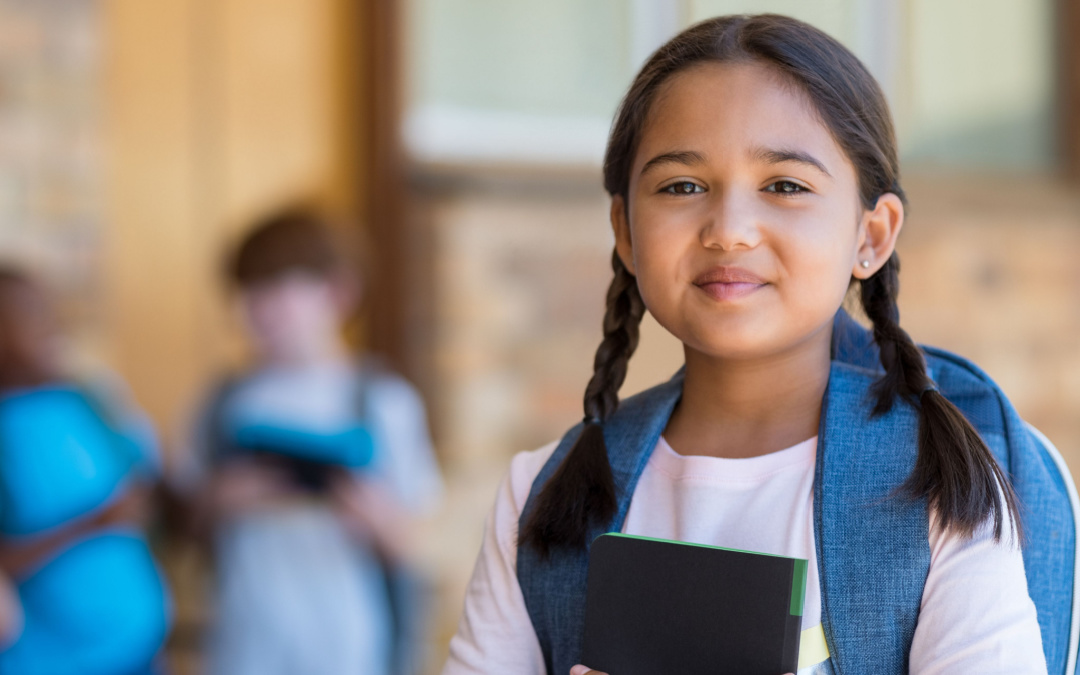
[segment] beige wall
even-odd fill
[[[107,356],[131,383],[138,398],[169,433],[175,429],[182,409],[207,378],[238,350],[217,282],[221,249],[250,216],[297,197],[313,197],[344,213],[354,213],[358,205],[356,166],[358,117],[349,38],[357,28],[352,2],[341,0],[108,0],[105,5],[106,60],[107,236],[104,266],[107,316],[102,332]]]

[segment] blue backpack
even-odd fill
[[[980,369],[968,360],[941,349],[923,346],[926,355],[928,374],[947,398],[958,407],[975,427],[1010,477],[1018,499],[1025,538],[1023,556],[1030,595],[1036,606],[1049,673],[1075,674],[1080,643],[1080,596],[1074,588],[1080,567],[1080,558],[1077,554],[1077,526],[1080,522],[1080,500],[1069,469],[1059,451],[1041,432],[1021,419],[999,387]],[[834,323],[834,356],[836,360],[879,371],[881,367],[871,334],[842,311]]]
[[[907,673],[907,659],[929,563],[926,501],[890,499],[889,485],[901,485],[913,466],[919,420],[912,410],[900,405],[882,417],[871,417],[870,386],[882,371],[871,335],[841,310],[834,323],[832,369],[823,414],[815,479],[815,523],[823,589],[823,623],[836,674]],[[1049,673],[1075,675],[1080,633],[1080,598],[1073,592],[1077,571],[1077,524],[1080,520],[1080,501],[1065,463],[1050,441],[1021,419],[996,384],[972,363],[942,350],[924,347],[929,374],[939,388],[971,421],[1011,478],[1019,502],[1020,518],[1026,539],[1023,555],[1030,596],[1035,604]],[[545,559],[528,547],[517,553],[517,576],[550,673],[562,674],[579,658],[588,551],[558,549]],[[595,528],[594,534],[621,529],[636,482],[681,393],[681,372],[672,380],[625,400],[604,428],[619,504],[613,521]],[[525,523],[536,496],[580,433],[581,424],[568,432],[534,482],[520,522]],[[892,568],[889,584],[864,584],[865,573]]]
[[[169,626],[169,600],[165,585],[144,538],[137,531],[116,527],[72,541],[24,578],[15,580],[24,616],[24,627],[14,642],[0,652],[0,672],[32,675],[76,672],[87,675],[114,675],[146,669],[163,645]],[[26,390],[0,397],[0,535],[12,541],[27,540],[107,508],[146,468],[146,459],[137,440],[109,426],[97,402],[74,386],[52,386]]]

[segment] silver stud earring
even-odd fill
[[[870,263],[868,260],[864,260],[860,262],[860,266],[865,269],[869,268],[870,267]]]

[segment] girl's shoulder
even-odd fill
[[[947,398],[959,407],[968,419],[984,434],[992,431],[1003,432],[1006,424],[1020,419],[1005,393],[993,379],[972,361],[944,349],[923,345],[922,349],[926,358],[928,374]]]
[[[985,433],[988,427],[1001,429],[1010,417],[1016,417],[1011,405],[1005,394],[992,378],[970,360],[944,349],[920,344],[927,365],[927,374],[944,396],[957,405],[979,431]],[[882,373],[878,350],[871,332],[857,322],[842,309],[834,320],[832,345],[833,357],[836,362],[863,369],[875,377]]]
[[[504,479],[504,490],[501,495],[512,504],[514,513],[520,515],[524,508],[536,479],[555,451],[559,444],[559,440],[555,440],[537,449],[519,452],[514,455]]]

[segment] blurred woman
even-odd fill
[[[0,673],[107,675],[133,675],[154,672],[154,663],[167,635],[170,605],[165,586],[142,532],[149,487],[158,473],[155,438],[147,419],[123,399],[116,384],[78,384],[61,366],[58,327],[43,288],[22,272],[0,267],[0,578]]]

